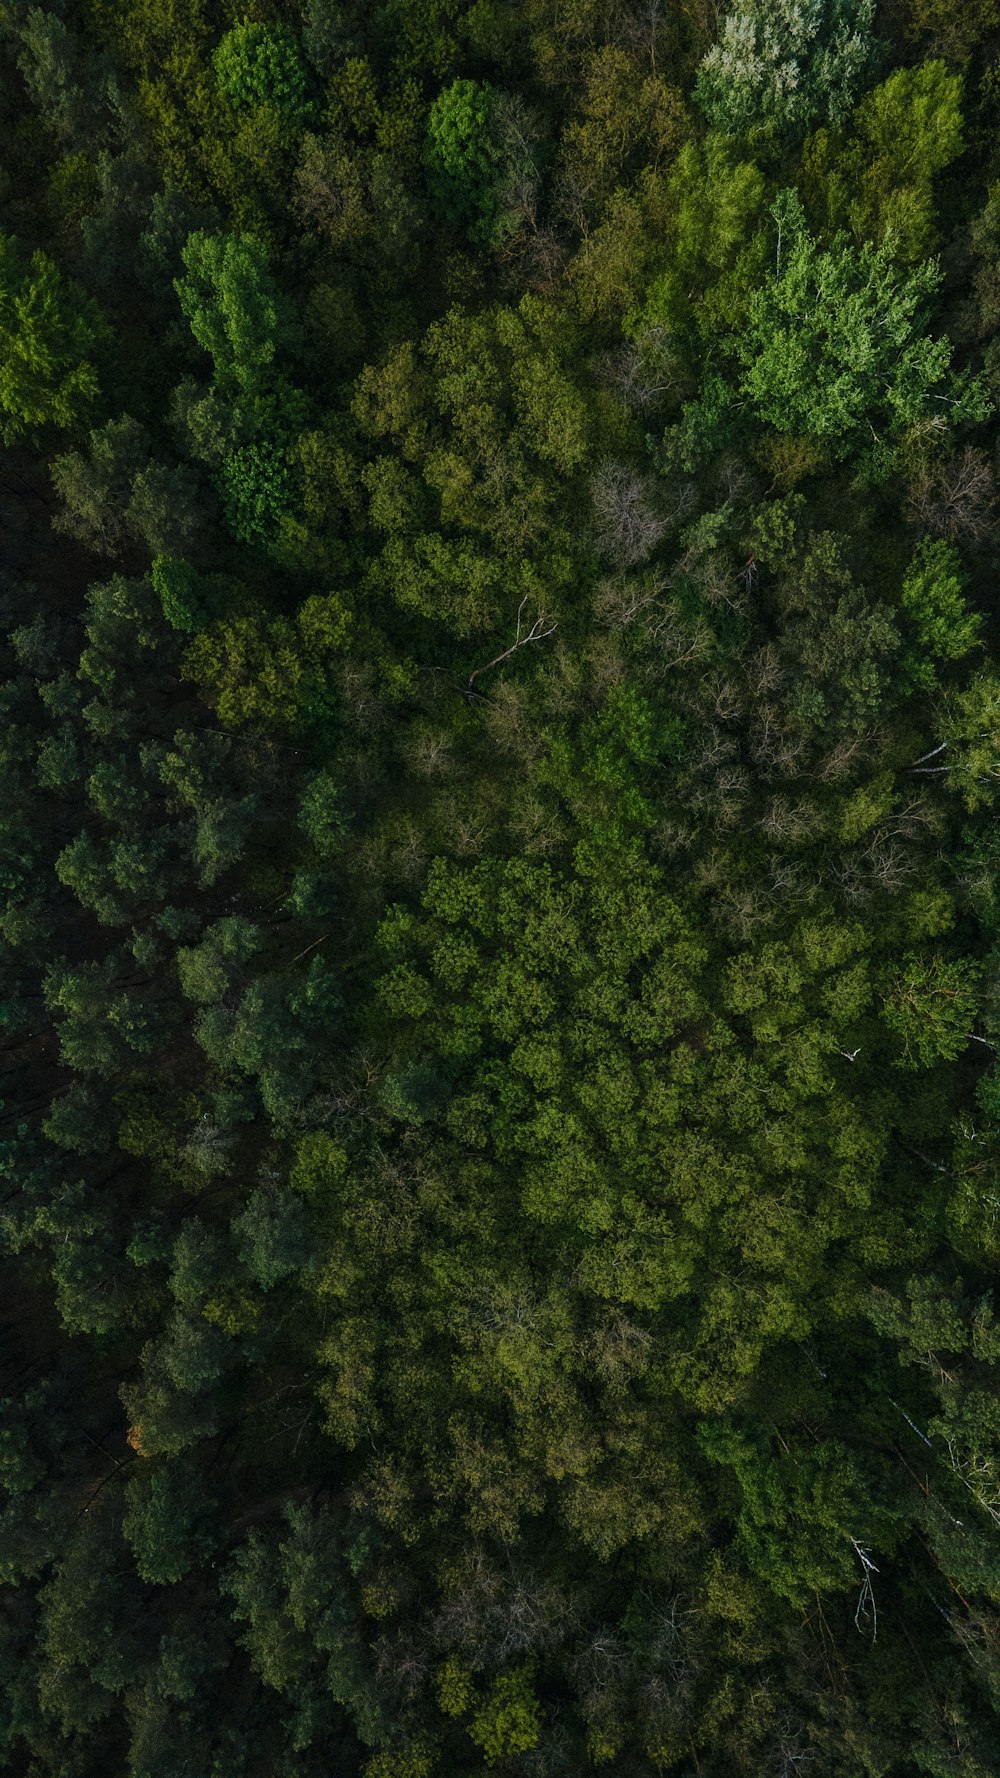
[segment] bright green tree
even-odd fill
[[[945,414],[949,421],[986,419],[991,405],[983,382],[950,373],[951,343],[928,334],[929,300],[940,286],[941,271],[930,261],[906,273],[896,269],[890,244],[852,246],[842,237],[825,249],[809,234],[796,194],[783,192],[772,209],[777,229],[774,269],[761,286],[749,294],[745,327],[735,335],[734,348],[741,370],[740,387],[762,419],[780,431],[804,434],[821,441],[835,460],[879,446],[889,450],[907,428]]]
[[[965,595],[965,578],[960,557],[953,546],[942,540],[924,539],[918,547],[904,577],[901,595],[902,608],[916,633],[916,646],[905,659],[906,670],[914,683],[929,690],[936,683],[938,672],[937,663],[961,660],[975,648],[980,636],[981,618],[979,613],[969,608]]]
[[[211,355],[219,382],[253,389],[264,383],[282,345],[291,333],[288,305],[277,289],[263,245],[252,236],[198,232],[189,236],[181,254],[187,275],[174,281],[181,308],[199,345]]]

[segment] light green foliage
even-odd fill
[[[819,119],[839,125],[846,117],[877,53],[872,34],[874,10],[872,0],[739,0],[724,16],[721,37],[704,59],[694,93],[714,128],[728,134],[748,136],[758,133],[803,134]]]
[[[961,796],[967,808],[973,810],[989,804],[1000,788],[1000,680],[993,672],[981,672],[949,701],[942,728],[948,751],[948,781]]]
[[[587,451],[587,410],[567,362],[574,342],[574,329],[530,295],[513,310],[498,305],[475,317],[455,307],[428,331],[419,360],[410,346],[397,349],[380,369],[370,368],[361,376],[352,406],[362,428],[377,439],[393,441],[406,467],[380,455],[365,477],[373,521],[390,536],[369,572],[371,590],[386,593],[402,607],[466,635],[498,625],[505,607],[513,614],[524,595],[536,606],[558,597],[570,574],[574,547],[568,524],[572,484]]]
[[[329,718],[336,698],[331,678],[331,666],[346,637],[342,603],[335,598],[315,595],[304,603],[295,620],[279,617],[268,620],[253,612],[217,620],[192,641],[186,655],[188,671],[213,700],[222,723],[236,725],[248,724],[266,731],[284,731]]]
[[[901,594],[901,607],[916,631],[917,647],[907,658],[906,667],[913,682],[929,690],[937,682],[937,662],[962,660],[978,643],[981,625],[980,614],[969,610],[964,594],[964,578],[961,561],[956,550],[944,541],[925,539],[918,547],[904,579]]]
[[[859,138],[860,194],[852,196],[851,219],[877,238],[891,237],[897,252],[913,264],[927,251],[934,239],[934,179],[962,153],[962,79],[939,62],[929,62],[913,68],[899,70],[868,94],[857,110],[855,125]]]
[[[915,266],[941,242],[936,220],[939,177],[963,152],[962,79],[938,61],[898,70],[868,93],[856,111],[848,134],[842,135],[820,128],[804,145],[799,187],[811,212],[827,231],[848,228],[854,237],[887,242],[899,261]]]
[[[733,960],[721,999],[731,1023],[710,1015],[698,987],[705,956],[654,880],[618,855],[625,819],[642,822],[644,809],[618,751],[624,743],[634,760],[655,757],[655,737],[635,730],[634,721],[610,726],[594,771],[618,817],[602,826],[589,793],[594,840],[579,860],[588,877],[568,884],[526,865],[433,871],[426,905],[433,919],[416,928],[399,914],[382,929],[383,948],[400,956],[380,984],[385,1006],[469,1083],[435,1111],[461,1140],[515,1169],[523,1214],[579,1242],[579,1281],[599,1297],[646,1309],[686,1296],[700,1274],[707,1230],[744,1252],[741,1293],[705,1279],[692,1346],[676,1384],[706,1407],[734,1399],[772,1341],[803,1336],[810,1316],[802,1292],[818,1274],[826,1240],[852,1204],[860,1215],[870,1200],[884,1146],[878,1113],[846,1117],[843,1102],[831,1100],[831,1061],[868,1028],[872,993],[860,930],[805,926],[794,942]],[[646,1202],[643,1183],[657,1169],[661,1143],[670,1143],[655,1208]],[[799,1181],[823,1195],[806,1227],[799,1202]],[[739,1153],[726,1146],[724,1128],[742,1130]],[[583,930],[594,935],[587,957],[579,939]],[[409,960],[416,943],[424,966]]]
[[[474,1716],[469,1726],[469,1737],[482,1749],[487,1765],[493,1765],[505,1756],[515,1756],[527,1752],[538,1744],[540,1729],[538,1706],[532,1685],[531,1667],[522,1667],[509,1674],[502,1675],[494,1684],[487,1700]]]
[[[765,182],[758,168],[721,134],[711,133],[700,143],[687,143],[680,151],[669,185],[672,213],[672,249],[665,269],[652,281],[644,305],[628,319],[630,332],[653,325],[673,329],[695,326],[711,335],[721,326],[738,326],[744,318],[747,286],[753,286],[763,273],[767,250]]]
[[[990,408],[983,384],[950,375],[951,346],[946,338],[933,339],[926,331],[929,299],[940,285],[940,270],[929,262],[906,274],[896,269],[888,245],[852,247],[843,237],[825,250],[809,235],[798,200],[786,191],[773,208],[777,234],[774,269],[749,299],[746,326],[733,342],[742,371],[741,387],[763,420],[783,431],[804,433],[822,441],[836,460],[865,447],[886,448],[907,428],[934,419],[946,403],[949,420],[985,418]]]
[[[383,978],[381,997],[395,1016],[420,1019],[425,1039],[432,1038],[442,1058],[464,1063],[500,1044],[524,1084],[513,1092],[498,1134],[504,1149],[524,1157],[523,1202],[530,1217],[580,1225],[591,1233],[613,1226],[620,1193],[628,1188],[618,1169],[627,1165],[627,1140],[618,1120],[633,1094],[628,1064],[608,1035],[606,1060],[601,1062],[600,1014],[635,1034],[644,1047],[662,1041],[696,1014],[697,996],[688,974],[700,957],[675,908],[657,905],[649,881],[623,928],[607,932],[591,969],[578,952],[584,886],[562,883],[543,867],[512,863],[502,869],[481,866],[468,875],[439,867],[433,874],[428,905],[443,925],[431,952],[429,978],[402,961]],[[647,984],[641,1005],[634,1005],[612,989],[612,971],[636,966],[641,957],[647,960]],[[450,1114],[457,1129],[476,1126],[477,1092],[456,1102]],[[624,887],[590,890],[598,907],[606,897],[625,915]],[[557,1010],[568,993],[576,1010],[576,1026],[562,1032]],[[619,1166],[597,1159],[615,1128]],[[575,1073],[589,1052],[596,1073],[590,1080]],[[383,937],[390,951],[400,939],[390,924]],[[477,929],[489,940],[485,952],[474,942]],[[675,1267],[663,1256],[664,1284]],[[532,935],[527,952],[522,937]]]
[[[909,1067],[927,1066],[959,1056],[968,1045],[970,1028],[976,1017],[979,1001],[977,991],[978,969],[964,960],[910,955],[888,984],[883,1011],[884,1022],[903,1045],[902,1063]]]
[[[261,937],[258,929],[242,916],[227,916],[215,922],[197,947],[182,947],[177,954],[177,963],[182,989],[189,998],[201,1003],[210,1003],[222,998],[241,968],[260,947]]]
[[[211,696],[214,691],[221,720],[285,725],[294,722],[297,712],[297,691],[302,672],[294,631],[287,620],[275,620],[266,626],[258,619],[245,616],[217,626],[195,642],[189,656],[189,671]]]
[[[992,1542],[1000,1505],[1000,1467],[995,1456],[999,1424],[995,1393],[982,1385],[986,1367],[994,1365],[1000,1352],[1000,1335],[990,1297],[947,1276],[900,1278],[894,1290],[879,1289],[865,1310],[878,1330],[892,1340],[904,1388],[907,1370],[929,1371],[933,1378],[923,1437],[925,1449],[933,1451],[939,1494],[926,1516],[927,1535],[937,1560],[946,1562],[970,1591],[993,1591],[997,1577]]]
[[[288,331],[287,308],[275,286],[263,245],[252,237],[228,234],[211,235],[201,231],[189,236],[182,253],[186,276],[174,281],[181,308],[199,345],[212,356],[217,379],[223,384],[249,387],[264,382]]]
[[[613,218],[616,196],[620,198],[638,164],[651,161],[657,169],[672,158],[691,129],[681,92],[664,71],[654,69],[620,45],[608,41],[586,55],[582,69],[584,82],[575,116],[567,119],[560,134],[559,175],[575,204],[593,221]],[[655,182],[649,179],[649,196],[654,199]]]
[[[46,426],[66,428],[78,425],[95,403],[99,387],[93,354],[104,338],[104,326],[94,303],[76,286],[63,278],[53,260],[40,249],[27,258],[10,235],[0,233],[0,437],[9,444]]]
[[[290,470],[286,451],[269,440],[263,439],[240,447],[225,458],[221,468],[220,479],[227,519],[234,536],[244,542],[266,542],[274,537],[277,525],[290,504]]]

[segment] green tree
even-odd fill
[[[965,579],[960,558],[954,548],[942,540],[924,539],[918,547],[904,577],[901,594],[902,609],[916,632],[916,648],[907,656],[904,664],[913,683],[930,690],[937,682],[938,662],[961,660],[977,646],[981,627],[980,614],[969,609],[964,595]]]
[[[45,1715],[52,1719],[65,1736],[89,1734],[116,1711],[141,1658],[143,1639],[137,1602],[127,1585],[125,1558],[114,1495],[97,1494],[87,1514],[80,1514],[41,1593],[40,1662],[37,1671],[38,1700]]]
[[[54,459],[51,476],[63,508],[55,519],[56,526],[102,554],[114,556],[141,542],[154,552],[190,547],[203,525],[196,474],[188,464],[169,466],[154,459],[147,430],[128,415],[90,433],[88,452],[71,452]]]
[[[245,1208],[232,1224],[238,1253],[248,1272],[263,1289],[267,1290],[291,1275],[301,1272],[310,1254],[311,1246],[301,1200],[295,1196],[278,1194],[261,1189],[252,1194]]]
[[[154,1466],[143,1464],[142,1471],[128,1481],[122,1528],[133,1554],[141,1579],[159,1585],[178,1582],[209,1554],[214,1542],[209,1522],[214,1502],[205,1496],[200,1478],[190,1462],[181,1457]]]
[[[530,1666],[524,1666],[497,1678],[486,1701],[474,1716],[469,1726],[469,1737],[482,1748],[486,1763],[491,1766],[504,1757],[522,1754],[537,1745],[540,1735],[538,1704],[532,1685],[532,1672]]]
[[[948,755],[943,773],[971,811],[989,804],[1000,786],[1000,681],[993,672],[980,672],[966,688],[957,689],[946,706],[942,728],[946,741],[937,751]]]
[[[921,957],[912,953],[888,982],[883,1011],[884,1023],[903,1045],[902,1064],[910,1068],[927,1067],[940,1061],[954,1059],[966,1049],[979,1004],[978,986],[979,972],[975,965],[961,959],[949,960],[940,956]]]
[[[160,554],[152,562],[150,576],[153,588],[160,600],[165,618],[172,628],[183,631],[195,631],[203,627],[207,619],[206,601],[201,578],[187,561],[176,557]]]
[[[874,1504],[881,1490],[878,1476],[867,1473],[856,1455],[833,1440],[809,1447],[799,1443],[776,1450],[757,1445],[722,1422],[703,1426],[698,1441],[713,1461],[732,1467],[740,1486],[739,1534],[749,1561],[770,1591],[796,1602],[817,1594],[857,1589],[866,1576],[857,1548],[894,1546],[898,1535],[890,1515]]]
[[[251,236],[200,232],[190,235],[181,253],[186,275],[174,281],[181,308],[199,345],[212,356],[217,379],[224,385],[249,388],[264,385],[281,348],[293,335],[289,304],[277,289],[263,245]]]
[[[294,128],[302,123],[308,110],[308,69],[302,57],[297,36],[287,27],[245,20],[225,33],[213,55],[213,67],[220,90],[233,107],[243,110],[262,105],[273,106],[288,127]]]
[[[970,0],[970,4],[957,11],[940,0],[907,0],[904,12],[908,37],[934,56],[942,56],[953,62],[966,63],[972,56],[977,46],[995,29],[998,16],[997,0]]]
[[[197,946],[181,947],[177,954],[177,966],[183,991],[191,999],[200,1004],[211,1004],[223,998],[236,980],[243,977],[243,968],[261,947],[262,935],[259,929],[244,916],[224,916],[210,926]]]
[[[627,331],[638,336],[650,328],[671,334],[694,328],[711,339],[721,328],[740,325],[744,315],[747,286],[753,287],[765,273],[767,246],[764,177],[753,161],[741,157],[735,143],[714,131],[698,143],[686,143],[680,152],[669,182],[671,209],[669,224],[671,249],[667,262],[650,283],[645,300],[627,319]]]
[[[291,504],[291,476],[287,451],[273,441],[262,439],[242,446],[225,457],[221,469],[220,480],[227,519],[234,536],[242,541],[266,543],[274,538],[280,520]]]
[[[929,262],[906,274],[895,267],[890,246],[851,247],[843,237],[825,250],[809,235],[797,197],[786,191],[773,208],[777,237],[775,269],[749,298],[746,326],[735,338],[734,347],[742,373],[740,386],[762,419],[779,430],[805,434],[820,440],[836,460],[866,450],[879,462],[908,427],[933,420],[946,403],[949,421],[986,419],[990,406],[983,382],[950,373],[951,342],[927,335],[928,301],[940,285],[940,270]]]
[[[963,150],[962,107],[962,80],[939,61],[899,70],[865,96],[855,115],[860,151],[846,163],[860,180],[860,190],[849,205],[853,225],[878,239],[891,238],[897,253],[915,264],[935,243],[935,177],[954,162]]]
[[[722,36],[704,58],[695,88],[696,97],[716,130],[742,136],[767,132],[802,135],[819,119],[839,125],[847,116],[877,54],[872,34],[873,0],[767,0],[739,0],[723,20]]]
[[[40,426],[73,427],[86,417],[98,398],[99,382],[94,356],[104,342],[106,330],[95,304],[79,287],[63,278],[52,258],[38,249],[27,259],[12,236],[0,233],[0,435],[8,444],[35,433]]]
[[[462,78],[441,90],[430,109],[425,154],[432,196],[444,219],[465,231],[474,245],[485,248],[498,247],[519,226],[518,206],[524,206],[537,179],[526,123],[517,117],[509,100],[489,84]]]
[[[218,620],[194,638],[186,653],[187,671],[216,705],[222,722],[234,726],[247,725],[264,732],[304,731],[331,718],[336,705],[330,669],[348,634],[348,622],[341,600],[317,595],[305,602],[295,620],[249,613]]]

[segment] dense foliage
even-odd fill
[[[0,7],[0,582],[2,646],[0,1256],[0,1771],[27,1778],[470,1778],[487,1768],[511,1778],[993,1778],[1000,1768],[1000,642],[995,482],[1000,361],[1000,11],[995,0],[683,0],[6,0]]]

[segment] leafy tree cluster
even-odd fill
[[[0,1772],[27,1778],[475,1778],[792,1778],[987,1778],[1000,1769],[1000,845],[1000,649],[995,600],[1000,227],[995,1],[737,0],[726,9],[606,0],[43,1],[0,8],[0,775]]]

